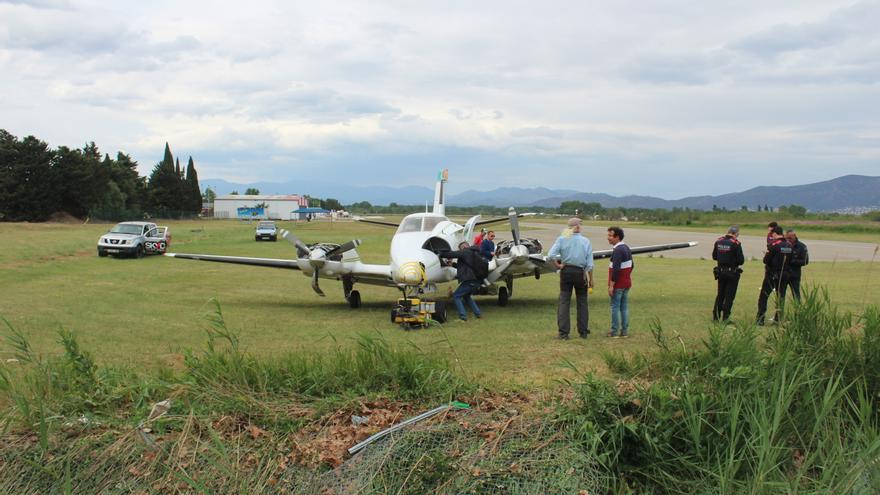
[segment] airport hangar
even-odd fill
[[[308,207],[309,197],[302,195],[224,195],[215,197],[214,204],[214,218],[249,219],[253,218],[260,219],[269,219],[284,220],[297,219],[298,214],[292,213],[297,210]]]

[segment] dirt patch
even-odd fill
[[[73,224],[81,224],[86,223],[82,220],[66,212],[60,211],[52,214],[48,218],[46,223]]]

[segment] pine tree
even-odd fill
[[[189,202],[187,210],[196,213],[201,212],[202,197],[199,186],[197,173],[194,166],[194,161],[190,155],[188,162],[186,172],[186,181],[185,186],[186,192],[186,196]]]

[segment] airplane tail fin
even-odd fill
[[[448,180],[448,169],[444,169],[438,173],[438,179],[435,188],[435,193],[433,209],[433,214],[445,215],[445,192],[444,190],[445,184]]]

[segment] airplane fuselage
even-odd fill
[[[456,250],[459,243],[466,240],[465,228],[444,216],[430,213],[411,214],[404,218],[392,239],[390,251],[390,267],[392,279],[399,284],[407,286],[417,286],[448,282],[454,279],[456,272],[455,268],[443,265],[437,254],[442,251]]]

